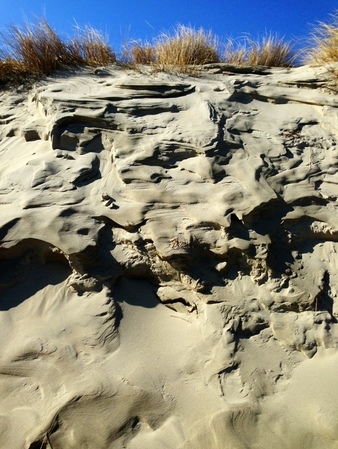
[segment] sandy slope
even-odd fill
[[[338,309],[338,205],[337,97],[324,88],[326,68],[248,69],[245,73],[226,65],[209,65],[193,77],[163,73],[149,74],[112,67],[108,70],[84,71],[43,81],[28,92],[20,89],[1,92],[0,112],[0,447],[15,449],[163,449],[329,449],[338,447],[337,323]]]

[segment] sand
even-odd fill
[[[31,87],[3,90],[0,94],[0,447],[12,449],[332,449],[338,446],[338,326],[338,147],[338,98],[327,86],[327,68],[306,66],[292,69],[238,68],[219,63],[199,68],[194,75],[131,70],[114,65],[101,70],[85,69],[72,74],[60,73]]]

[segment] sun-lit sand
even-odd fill
[[[72,75],[65,73],[39,82],[32,88],[11,88],[1,92],[0,110],[0,447],[11,449],[229,449],[334,449],[338,442],[337,374],[338,194],[338,98],[325,88],[326,68],[238,68],[220,63],[200,67],[194,76],[126,69],[114,64],[106,69],[84,69]]]

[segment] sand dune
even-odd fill
[[[40,82],[31,89],[13,89],[1,92],[0,119],[0,330],[0,447],[15,449],[123,449],[300,449],[334,449],[338,443],[337,378],[338,190],[338,99],[326,87],[327,68],[256,69],[241,70],[221,63],[202,67],[195,76],[138,72],[112,66],[104,70],[83,70],[71,75],[62,74]]]

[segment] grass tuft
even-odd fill
[[[21,28],[13,25],[9,27],[9,30],[6,35],[2,35],[3,40],[7,48],[6,60],[12,64],[15,60],[16,65],[21,65],[22,71],[30,74],[34,76],[48,75],[63,65],[68,65],[72,63],[71,56],[67,46],[61,40],[44,19],[36,25],[27,25]]]
[[[13,58],[5,57],[0,58],[0,85],[6,84],[15,80],[18,82],[23,82],[27,78],[28,74],[24,67]]]
[[[306,62],[313,64],[327,64],[334,63],[338,62],[338,12],[332,15],[332,21],[328,23],[319,22],[312,35],[311,44],[310,49],[306,58]]]
[[[108,38],[103,36],[100,31],[88,26],[83,29],[77,27],[77,35],[68,45],[69,52],[74,55],[74,60],[78,60],[82,64],[93,66],[106,65],[116,62],[116,56],[112,49],[108,43]]]
[[[258,40],[255,40],[249,37],[245,37],[242,41],[237,41],[229,40],[226,46],[223,58],[224,62],[235,65],[263,66],[274,67],[291,67],[294,63],[296,57],[293,51],[291,44],[276,36],[270,34]]]
[[[175,71],[185,73],[193,73],[197,65],[222,62],[235,65],[279,67],[289,67],[294,65],[297,55],[294,54],[291,44],[271,34],[256,40],[249,37],[238,40],[229,39],[225,45],[220,43],[218,38],[210,31],[206,31],[202,28],[196,29],[179,24],[170,33],[163,33],[151,43],[132,42],[124,46],[120,62],[131,68],[137,69],[137,66],[149,65],[158,70]],[[108,38],[92,27],[76,28],[75,37],[64,42],[44,19],[38,19],[37,23],[20,27],[11,25],[5,33],[0,33],[0,76],[0,84],[21,82],[29,78],[38,78],[50,74],[59,69],[84,66],[104,66],[117,62],[116,54],[109,44]],[[307,51],[307,62],[322,64],[338,61],[338,11],[330,24],[320,23],[314,34],[312,47]],[[220,52],[221,47],[225,48],[222,58]]]
[[[174,30],[174,34],[167,34],[163,33],[157,40],[155,44],[155,52],[157,57],[157,61],[160,66],[167,67],[174,67],[183,71],[191,65],[197,65],[209,63],[219,62],[218,45],[218,40],[211,32],[207,32],[201,28],[197,30],[179,24]]]
[[[154,47],[150,45],[143,45],[137,44],[139,45],[133,45],[131,49],[132,54],[134,63],[137,64],[141,64],[143,65],[148,64],[152,64],[156,63],[157,59],[157,56]]]
[[[48,75],[59,69],[89,65],[93,66],[106,65],[116,61],[116,57],[107,40],[95,29],[88,27],[83,30],[78,29],[76,38],[68,42],[63,41],[50,26],[45,19],[40,19],[38,23],[19,27],[13,25],[9,27],[6,33],[1,33],[0,37],[3,43],[3,49],[0,55],[0,82],[7,83],[22,81],[22,78],[37,77]]]
[[[133,41],[124,46],[123,59],[125,61],[129,64],[136,65],[151,65],[157,63],[157,57],[156,52],[154,46],[148,43],[144,43],[137,41]]]

